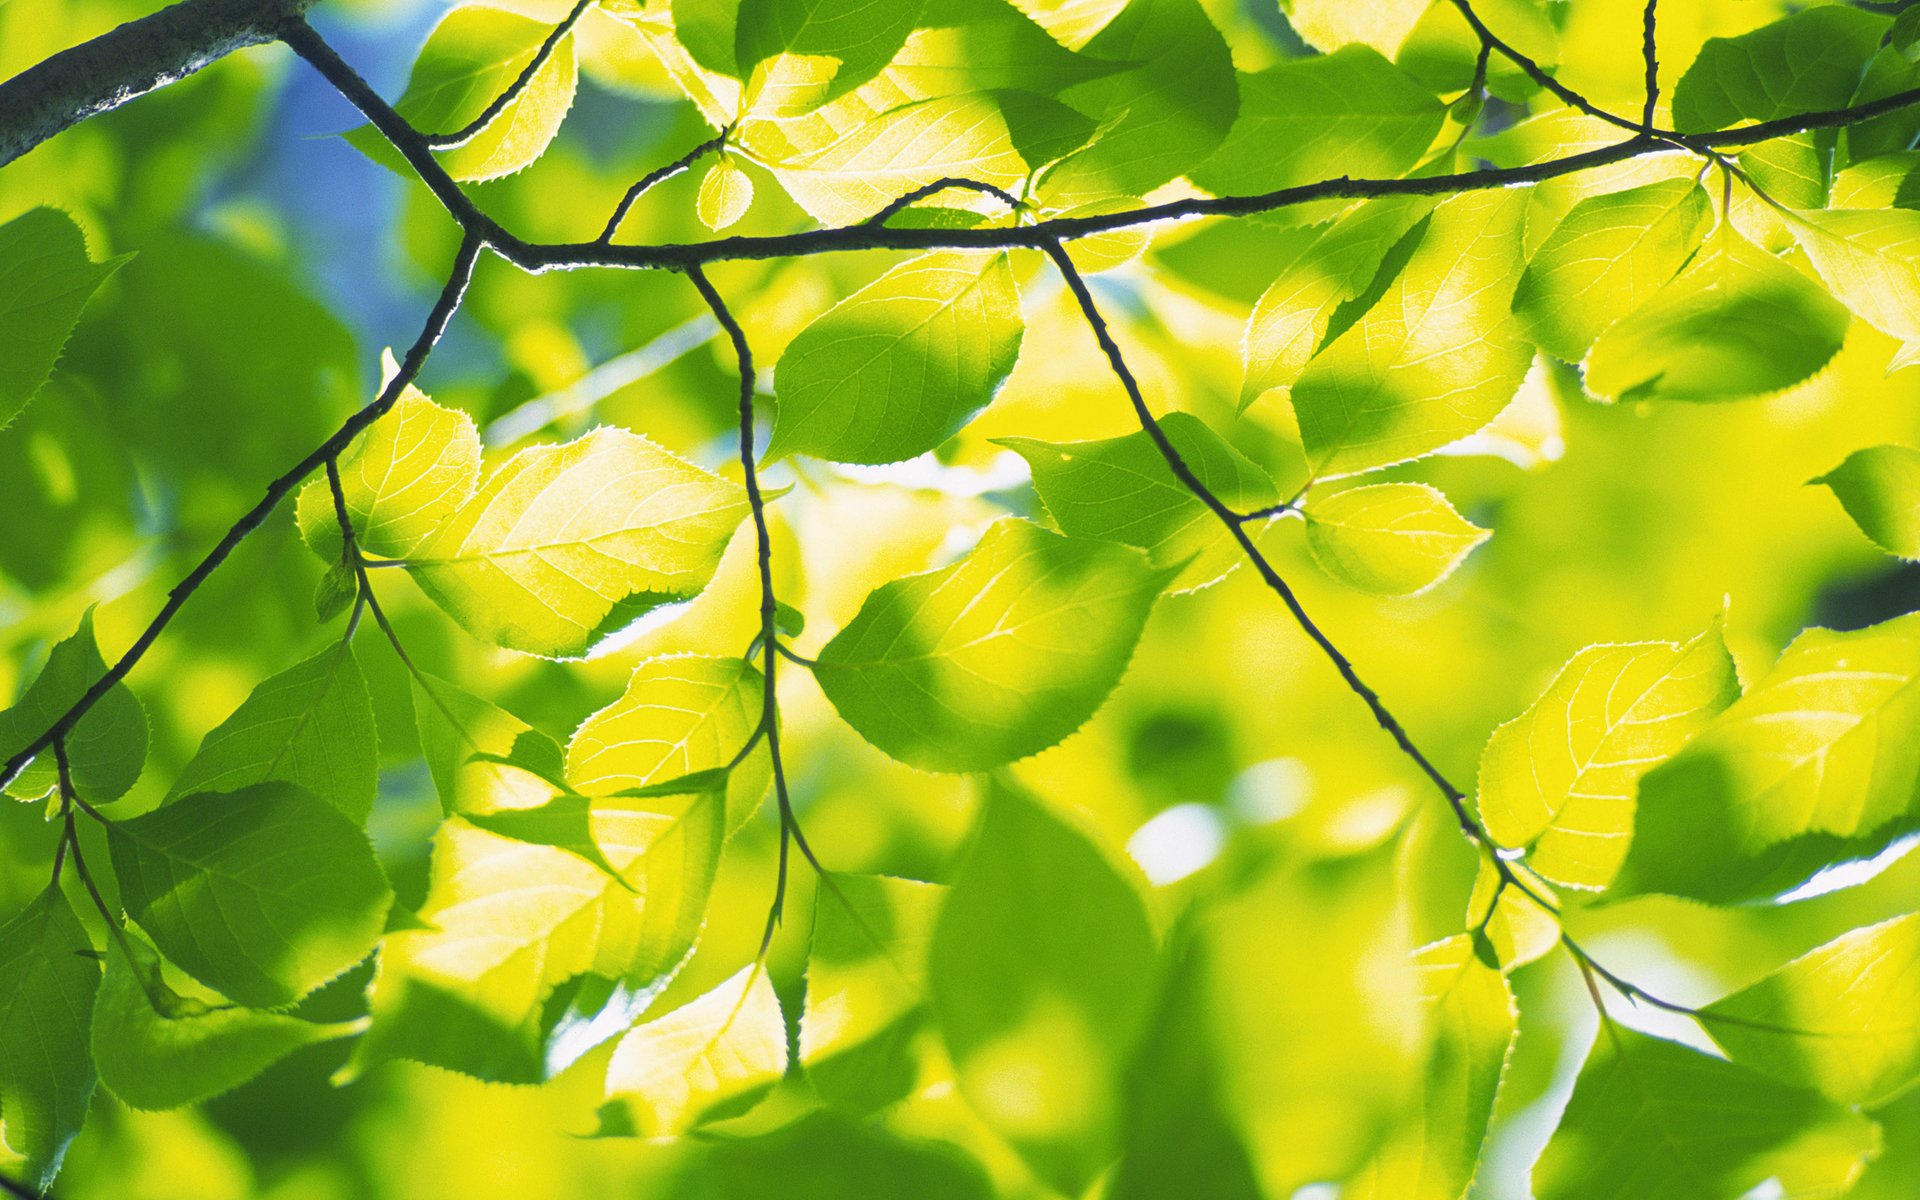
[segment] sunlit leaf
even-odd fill
[[[746,213],[752,202],[754,190],[752,180],[731,155],[722,155],[715,160],[702,178],[697,200],[697,212],[703,224],[713,231],[723,230],[737,223]]]
[[[295,785],[328,802],[357,823],[366,822],[377,792],[378,748],[371,700],[351,644],[342,642],[262,682],[237,709],[209,733],[175,781],[168,795],[176,797],[198,792],[233,792],[254,784],[279,781]]]
[[[1693,133],[1719,129],[1743,120],[1763,121],[1845,105],[1851,101],[1864,69],[1890,26],[1886,17],[1843,6],[1823,6],[1792,14],[1759,29],[1735,37],[1710,39],[1680,78],[1673,95],[1673,119],[1678,130]]]
[[[708,993],[627,1033],[616,1046],[607,1071],[607,1101],[600,1110],[603,1134],[668,1137],[709,1120],[743,1111],[761,1098],[782,1075],[787,1065],[787,1036],[780,1005],[764,967],[757,964],[741,970]]]
[[[1642,781],[1637,830],[1618,884],[1624,891],[1659,892],[1718,902],[1756,899],[1791,889],[1828,864],[1870,856],[1920,822],[1920,740],[1909,736],[1920,720],[1920,617],[1908,616],[1852,632],[1811,629],[1794,639],[1771,670],[1674,759]]]
[[[95,1084],[95,1071],[88,1049],[89,1025],[101,977],[88,936],[58,886],[48,887],[0,929],[0,978],[6,979],[7,1003],[0,1007],[0,1166],[23,1176],[36,1192],[51,1186],[69,1144],[80,1131]]]
[[[1753,984],[1701,1009],[1702,1024],[1733,1060],[1792,1084],[1809,1087],[1841,1103],[1873,1105],[1903,1092],[1920,1074],[1920,915],[1911,915],[1855,930],[1813,950]]]
[[[1520,191],[1488,191],[1456,197],[1437,206],[1421,243],[1375,305],[1315,356],[1291,390],[1310,467],[1323,478],[1416,458],[1479,429],[1512,399],[1532,359],[1508,306],[1520,271],[1520,238],[1527,197]]]
[[[1600,888],[1610,883],[1625,856],[1634,825],[1636,791],[1642,775],[1677,752],[1739,695],[1739,681],[1717,624],[1685,644],[1641,643],[1590,646],[1574,655],[1528,710],[1494,731],[1481,759],[1478,803],[1483,823],[1499,846],[1528,849],[1528,865],[1548,878],[1571,887]]]
[[[772,458],[802,452],[839,462],[884,463],[914,457],[946,441],[989,403],[1015,365],[1024,329],[1016,284],[1004,253],[937,252],[901,265],[840,303],[801,332],[782,355],[774,378],[778,409],[768,453]]]
[[[900,761],[929,770],[962,772],[988,769],[1041,751],[1073,733],[1096,711],[1122,675],[1155,598],[1171,577],[1136,550],[1111,543],[1063,537],[1010,518],[993,525],[969,554],[954,565],[887,583],[870,594],[857,616],[822,650],[813,671],[834,708],[866,739]]]
[[[1541,1200],[1702,1200],[1706,1197],[1738,1198],[1772,1177],[1799,1172],[1811,1195],[1816,1184],[1837,1195],[1855,1178],[1877,1147],[1877,1130],[1870,1120],[1826,1102],[1812,1092],[1787,1087],[1749,1070],[1680,1045],[1609,1024],[1601,1028],[1558,1128],[1533,1170],[1534,1194]]]
[[[1860,530],[1887,552],[1907,559],[1920,559],[1920,451],[1901,445],[1882,445],[1856,451],[1834,469],[1811,481],[1829,486]]]
[[[1117,1151],[1113,1089],[1127,1054],[1150,1014],[1155,985],[1155,944],[1144,903],[1135,889],[1083,835],[1005,782],[990,783],[980,828],[960,867],[934,933],[930,975],[935,1010],[963,1090],[984,1121],[1016,1146],[1040,1176],[1067,1194],[1077,1194]]]
[[[64,738],[75,790],[89,803],[104,803],[123,796],[141,774],[147,751],[147,721],[140,702],[124,683],[117,683],[84,714]],[[93,610],[89,608],[74,633],[53,646],[42,669],[12,707],[0,713],[0,757],[10,757],[53,726],[107,672],[93,633]],[[55,755],[50,750],[39,753],[7,789],[19,798],[37,798],[52,790],[58,781]]]
[[[750,77],[749,96],[775,64],[767,61],[783,55],[815,60],[830,60],[833,65],[815,101],[832,92],[845,92],[880,70],[899,51],[916,22],[921,6],[918,0],[876,6],[869,0],[739,0],[735,54],[738,71]],[[781,106],[782,110],[807,107],[789,98]]]
[[[1428,589],[1445,579],[1491,533],[1463,519],[1440,491],[1423,484],[1389,483],[1356,487],[1310,499],[1303,509],[1308,545],[1317,563],[1333,577],[1362,590],[1387,595],[1409,595]]]
[[[557,743],[500,708],[436,677],[417,672],[411,680],[413,705],[423,755],[446,813],[477,813],[534,808],[550,799],[555,789],[542,772],[525,770],[513,763],[545,762],[558,774],[563,755]]]
[[[344,815],[304,790],[283,782],[262,782],[228,793],[192,794],[143,816],[108,824],[109,846],[125,909],[167,957],[207,986],[251,1008],[289,1005],[361,960],[373,948],[385,924],[392,894],[364,834]]]
[[[1148,551],[1156,565],[1183,567],[1173,586],[1178,590],[1200,587],[1219,579],[1239,561],[1241,550],[1221,523],[1175,476],[1153,439],[1143,431],[1112,439],[1059,444],[1024,438],[997,439],[1027,459],[1038,495],[1061,530],[1069,535],[1121,542]],[[1160,426],[1194,476],[1221,501],[1236,510],[1249,511],[1279,502],[1273,479],[1194,416],[1176,412],[1160,418]]]
[[[1567,362],[1580,362],[1603,330],[1647,301],[1680,270],[1702,242],[1712,221],[1711,203],[1701,185],[1688,180],[1663,180],[1636,188],[1590,197],[1577,203],[1533,255],[1515,293],[1514,306],[1531,336],[1542,348]]]
[[[131,255],[125,255],[96,263],[90,258],[83,234],[70,217],[57,209],[39,207],[0,225],[0,428],[4,428],[26,406],[50,375],[90,297]]]
[[[1880,211],[1833,209],[1798,213],[1789,225],[1809,259],[1836,297],[1868,323],[1903,341],[1920,340],[1920,267],[1913,256],[1920,245],[1920,213],[1900,208]]]
[[[663,604],[690,598],[706,585],[733,530],[748,509],[743,488],[697,467],[626,430],[605,426],[565,445],[527,448],[497,468],[473,497],[408,559],[408,571],[430,597],[474,636],[513,650],[557,658],[582,656],[602,637]]]
[[[1849,322],[1848,313],[1816,284],[1723,224],[1679,276],[1599,336],[1586,361],[1585,386],[1606,399],[1708,401],[1739,399],[1778,391],[1802,382],[1823,368],[1839,349]]]

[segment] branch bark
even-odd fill
[[[6,165],[64,129],[195,72],[237,49],[276,40],[280,24],[307,11],[318,0],[185,0],[151,15],[126,23],[88,41],[57,54],[0,83],[0,166]]]

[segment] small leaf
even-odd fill
[[[1508,1057],[1517,1034],[1518,1015],[1510,988],[1501,973],[1478,960],[1470,935],[1459,934],[1424,948],[1417,954],[1432,1032],[1421,1105],[1389,1138],[1385,1147],[1344,1194],[1354,1200],[1459,1200],[1473,1180]]]
[[[602,638],[663,604],[688,599],[705,587],[733,530],[749,509],[743,488],[697,467],[624,429],[603,426],[566,445],[529,447],[498,468],[468,503],[434,533],[408,561],[408,571],[428,595],[474,636],[509,649],[554,658],[580,657]]]
[[[1033,799],[997,779],[989,784],[978,833],[960,866],[934,932],[929,969],[934,1007],[963,1092],[984,1121],[1016,1147],[1041,1178],[1063,1193],[1077,1196],[1119,1149],[1115,1087],[1154,1004],[1156,967],[1154,936],[1143,898],[1096,846]]]
[[[1023,438],[996,439],[996,443],[1013,449],[1029,462],[1036,491],[1060,529],[1071,536],[1115,541],[1147,550],[1156,565],[1182,568],[1174,590],[1196,589],[1219,579],[1240,560],[1240,550],[1218,518],[1177,479],[1152,438],[1143,430],[1114,439],[1058,444]],[[1176,411],[1158,419],[1162,430],[1196,478],[1229,507],[1244,511],[1272,505],[1280,498],[1271,478],[1196,417]]]
[[[1762,121],[1845,106],[1852,101],[1864,70],[1890,25],[1885,17],[1842,6],[1809,8],[1739,36],[1710,38],[1677,83],[1673,97],[1674,127],[1687,134],[1720,129],[1744,120]]]
[[[345,611],[357,596],[358,579],[354,571],[343,564],[337,562],[324,572],[314,592],[313,602],[316,619],[324,623]]]
[[[358,824],[364,824],[375,802],[378,770],[377,737],[370,695],[350,643],[341,642],[261,683],[229,717],[209,733],[170,789],[170,798],[197,792],[233,792],[257,783],[277,781],[293,784],[328,802]]]
[[[174,1015],[157,1011],[149,987],[163,987],[160,957],[134,937],[127,942],[137,959],[131,962],[116,938],[107,940],[106,969],[92,1017],[91,1048],[102,1082],[120,1101],[135,1109],[160,1110],[195,1104],[235,1088],[300,1047],[350,1035],[359,1029],[357,1023],[320,1024],[280,1014],[195,1002],[191,1012]]]
[[[968,556],[951,566],[887,583],[870,594],[853,620],[821,651],[813,673],[841,716],[875,746],[903,762],[926,770],[964,772],[988,769],[1045,750],[1078,729],[1100,706],[1121,677],[1157,595],[1171,578],[1136,550],[1109,543],[1063,537],[1009,518],[992,525]]]
[[[474,820],[507,825],[509,837],[454,818],[443,825],[434,845],[431,888],[419,916],[424,927],[388,935],[372,997],[374,1022],[358,1053],[360,1066],[403,1057],[497,1082],[536,1083],[550,1078],[627,1026],[674,976],[696,941],[723,846],[723,803],[717,790],[681,796],[677,802],[594,800],[587,810],[585,842],[568,812],[553,807],[476,816]],[[546,825],[543,839],[522,838],[536,824]],[[586,861],[596,850],[603,862]]]
[[[533,808],[545,803],[557,789],[535,764],[551,764],[557,773],[563,754],[557,743],[512,715],[450,683],[417,671],[411,679],[413,706],[423,754],[446,813],[478,813]]]
[[[1829,487],[1861,531],[1888,553],[1910,560],[1920,559],[1920,450],[1900,445],[1883,445],[1856,451],[1833,470],[1811,481]]]
[[[1869,857],[1920,824],[1920,740],[1910,736],[1920,720],[1920,615],[1909,615],[1853,632],[1808,629],[1788,646],[1770,673],[1716,719],[1676,757],[1647,775],[1640,787],[1638,827],[1615,889],[1623,893],[1656,892],[1725,904],[1786,893],[1827,865]]]
[[[1671,179],[1579,200],[1533,255],[1515,293],[1513,306],[1540,347],[1566,362],[1578,363],[1610,324],[1641,306],[1678,272],[1700,246],[1712,222],[1712,206],[1703,187],[1688,179]]]
[[[805,453],[835,461],[872,464],[905,460],[932,449],[957,432],[991,401],[1017,359],[1023,329],[1018,293],[1005,253],[942,251],[902,264],[838,304],[795,337],[776,367],[777,412],[768,457]]]
[[[532,60],[553,27],[546,22],[491,6],[471,4],[454,8],[434,28],[413,67],[406,88],[395,108],[414,128],[431,133],[451,133],[468,125],[516,80]],[[578,76],[573,37],[569,32],[541,66],[525,89],[482,129],[463,145],[438,152],[438,158],[455,180],[466,182],[486,180],[520,171],[540,156],[551,142],[574,99]],[[372,126],[363,126],[346,135],[351,143],[377,160],[404,170],[397,155]]]
[[[697,215],[708,228],[717,232],[732,226],[745,216],[753,200],[754,188],[752,180],[731,155],[721,154],[711,165],[703,176],[696,202]]]
[[[360,550],[387,557],[406,557],[471,497],[480,477],[481,448],[477,430],[467,413],[438,406],[409,385],[389,411],[366,430],[338,460],[342,491]],[[324,562],[338,563],[343,551],[331,488],[325,477],[309,481],[300,492],[296,507],[302,538]],[[388,356],[389,378],[394,367]]]
[[[145,763],[148,733],[143,707],[124,682],[115,684],[80,719],[64,738],[74,787],[89,803],[104,804],[125,794],[138,778]],[[10,709],[0,713],[0,758],[9,758],[51,727],[107,672],[93,633],[93,608],[84,612],[76,632],[53,647],[40,673]],[[48,749],[37,755],[8,788],[8,793],[23,799],[37,799],[57,787],[56,756]]]
[[[1437,489],[1415,483],[1387,483],[1351,488],[1308,501],[1304,508],[1307,542],[1316,562],[1334,578],[1364,591],[1393,596],[1413,595],[1442,582],[1491,532],[1465,521]]]
[[[1735,1061],[1791,1084],[1808,1087],[1840,1103],[1876,1105],[1906,1090],[1920,1074],[1920,914],[1910,914],[1877,925],[1855,929],[1789,963],[1759,981],[1705,1007],[1699,1014],[1704,1027]]]
[[[1520,274],[1521,232],[1527,201],[1524,191],[1500,190],[1459,195],[1438,205],[1425,236],[1376,304],[1316,355],[1291,391],[1310,468],[1321,479],[1356,472],[1421,456],[1482,428],[1512,399],[1533,358],[1509,309],[1514,285]]]
[[[202,793],[184,797],[153,812],[107,825],[111,857],[126,909],[167,957],[201,982],[249,1007],[270,1008],[289,1005],[366,957],[380,938],[393,897],[364,834],[340,812],[298,787],[282,782],[261,782],[230,793]]]
[[[606,1073],[607,1102],[601,1108],[602,1134],[668,1138],[708,1121],[745,1111],[777,1083],[787,1067],[787,1035],[780,1005],[764,968],[757,964],[739,972],[704,995],[627,1033],[615,1048]]]
[[[799,609],[782,601],[776,601],[776,627],[779,632],[790,638],[799,638],[804,632],[806,621],[804,613]]]
[[[1574,655],[1528,710],[1494,731],[1481,760],[1478,803],[1484,825],[1498,846],[1529,849],[1529,866],[1548,878],[1571,887],[1604,888],[1618,871],[1633,833],[1637,786],[1645,772],[1674,754],[1740,695],[1738,679],[1717,623],[1684,645],[1661,642],[1590,646]]]
[[[1810,1092],[1781,1085],[1743,1067],[1609,1023],[1602,1026],[1556,1132],[1535,1166],[1532,1181],[1537,1200],[1703,1200],[1707,1197],[1738,1198],[1774,1176],[1800,1171],[1801,1195],[1842,1194],[1878,1147],[1877,1127],[1864,1117],[1832,1105]]]
[[[50,886],[0,928],[0,978],[5,980],[7,1003],[0,1007],[0,1167],[24,1174],[29,1188],[43,1192],[56,1177],[67,1147],[83,1125],[95,1084],[95,1070],[88,1048],[88,1032],[101,976],[88,935],[57,886]]]
[[[799,1052],[815,1091],[832,1103],[867,1112],[907,1095],[914,1082],[908,1044],[924,1023],[928,950],[945,887],[884,876],[834,874],[817,890],[804,1011],[800,1025]]]
[[[1594,395],[1617,400],[1657,399],[1704,402],[1738,399],[1776,392],[1804,381],[1824,367],[1839,350],[1849,321],[1846,311],[1821,288],[1723,223],[1686,269],[1647,302],[1599,335],[1587,359],[1585,384]]]
[[[132,255],[124,255],[96,263],[89,256],[84,236],[70,216],[54,208],[37,208],[0,225],[0,430],[15,418],[48,379],[92,294]]]
[[[654,658],[637,666],[622,697],[584,720],[567,746],[565,776],[573,789],[587,796],[630,795],[653,784],[734,768],[726,782],[727,829],[729,836],[750,818],[764,795],[771,778],[770,758],[756,754],[736,765],[736,759],[759,728],[764,706],[764,679],[756,668],[742,659],[686,655]]]

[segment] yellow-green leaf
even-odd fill
[[[477,638],[526,653],[559,658],[583,656],[603,637],[660,605],[690,598],[705,587],[732,532],[748,509],[744,490],[621,428],[602,427],[569,444],[526,449],[495,470],[478,492],[408,559],[408,570],[429,596]]]
[[[779,1002],[764,967],[758,964],[743,969],[712,990],[681,1007],[637,1027],[622,1038],[609,1061],[606,1080],[607,1101],[600,1110],[602,1133],[660,1138],[673,1136],[706,1121],[739,1113],[758,1101],[781,1077],[787,1066],[787,1034]]]
[[[823,1099],[864,1112],[905,1096],[914,1083],[910,1040],[925,1024],[928,956],[935,920],[947,889],[938,885],[887,876],[833,874],[817,890],[799,1049],[809,1080]]]
[[[1641,643],[1590,646],[1574,655],[1529,709],[1494,732],[1481,759],[1478,802],[1483,824],[1499,846],[1528,849],[1532,868],[1557,883],[1586,888],[1606,887],[1620,867],[1633,832],[1636,790],[1643,774],[1674,754],[1739,696],[1738,678],[1717,624],[1685,644]]]
[[[754,188],[752,180],[731,155],[723,154],[716,159],[703,176],[696,202],[696,211],[703,224],[713,231],[723,230],[735,224],[745,215],[753,200]]]
[[[1906,343],[1920,340],[1920,243],[1920,212],[1899,208],[1880,210],[1836,209],[1798,212],[1789,225],[1809,259],[1835,296],[1868,323]]]
[[[1920,450],[1900,445],[1886,445],[1857,450],[1833,470],[1811,481],[1828,486],[1861,531],[1888,553],[1910,560],[1920,559]]]
[[[1491,532],[1465,521],[1437,489],[1416,483],[1388,483],[1356,487],[1310,499],[1303,509],[1308,545],[1317,563],[1333,577],[1358,589],[1384,595],[1412,595],[1443,581]]]

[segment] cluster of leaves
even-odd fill
[[[1289,524],[1329,585],[1398,602],[1442,586],[1491,535],[1419,472],[1492,449],[1535,463],[1555,454],[1529,417],[1567,403],[1634,413],[1788,393],[1875,337],[1887,372],[1920,354],[1918,21],[1827,5],[1708,39],[1661,79],[1654,5],[1624,45],[1643,93],[1564,84],[1582,3],[1289,4],[1298,57],[1241,47],[1198,0],[588,0],[553,12],[461,5],[434,26],[392,110],[342,89],[368,119],[345,140],[445,203],[462,243],[426,331],[358,412],[269,494],[110,667],[88,606],[0,715],[7,790],[53,826],[35,888],[0,930],[0,1164],[44,1190],[86,1121],[97,1084],[134,1111],[199,1106],[318,1046],[343,1086],[401,1059],[492,1083],[549,1084],[592,1072],[597,1137],[702,1147],[696,1195],[740,1195],[805,1178],[822,1193],[1285,1197],[1318,1182],[1384,1200],[1466,1197],[1499,1125],[1545,1083],[1513,1079],[1531,965],[1552,957],[1585,975],[1602,1024],[1531,1176],[1539,1199],[1828,1195],[1916,1178],[1901,1097],[1920,1076],[1920,913],[1881,913],[1704,1004],[1666,1001],[1565,932],[1642,896],[1733,906],[1791,898],[1920,834],[1920,615],[1804,632],[1744,681],[1717,615],[1689,638],[1587,644],[1487,736],[1472,793],[1455,788],[1275,567]],[[697,166],[689,210],[711,232],[762,221],[764,236],[703,242],[678,262],[728,349],[697,386],[739,396],[737,446],[682,454],[617,423],[491,455],[499,425],[414,386],[491,236],[455,184],[513,187],[552,162],[584,76],[629,91],[673,89],[707,140],[590,215],[595,241],[550,221],[553,262],[613,266],[642,194]],[[1249,586],[1263,627],[1294,620],[1387,735],[1365,744],[1384,774],[1433,784],[1439,804],[1358,788],[1176,892],[1113,855],[1081,743],[1170,608]],[[292,489],[313,614],[288,655],[164,771],[178,716],[154,723],[126,673]],[[55,367],[89,303],[131,256],[97,260],[69,215],[35,206],[0,227],[0,435],[45,460]],[[899,766],[931,808],[946,776],[968,776],[972,832],[931,863],[862,857],[800,831],[824,775],[861,754],[842,728]],[[1154,272],[1212,278],[1253,253],[1235,382],[1216,403],[1190,403],[1106,313],[1184,303]],[[840,249],[917,248],[801,322],[773,303],[737,321],[705,267],[802,254],[801,223],[841,231]],[[1920,560],[1920,449],[1859,442],[1820,482],[1880,549]],[[1045,373],[1073,320],[1106,375],[1055,406],[1044,379],[1004,418],[1018,372]],[[1224,198],[1256,212],[1221,244],[1129,213]],[[720,934],[743,852],[767,911],[747,937]],[[520,292],[494,296],[494,319],[523,344],[551,335]],[[918,524],[892,526],[879,486],[931,476]],[[1602,991],[1685,1024],[1681,1041],[1623,1024]],[[539,670],[531,720],[482,679]],[[338,87],[344,68],[304,25],[287,40]],[[799,670],[826,704],[810,723],[782,719]],[[861,560],[837,596],[804,550]],[[955,483],[979,463],[1016,466],[1016,486]],[[402,795],[429,787],[438,804],[396,833]],[[795,734],[836,747],[794,772]],[[162,478],[194,486],[175,433]],[[1468,835],[1454,858],[1432,844],[1450,822]],[[780,513],[820,504],[825,534]],[[387,645],[363,664],[364,617]],[[780,347],[764,379],[751,348]]]

